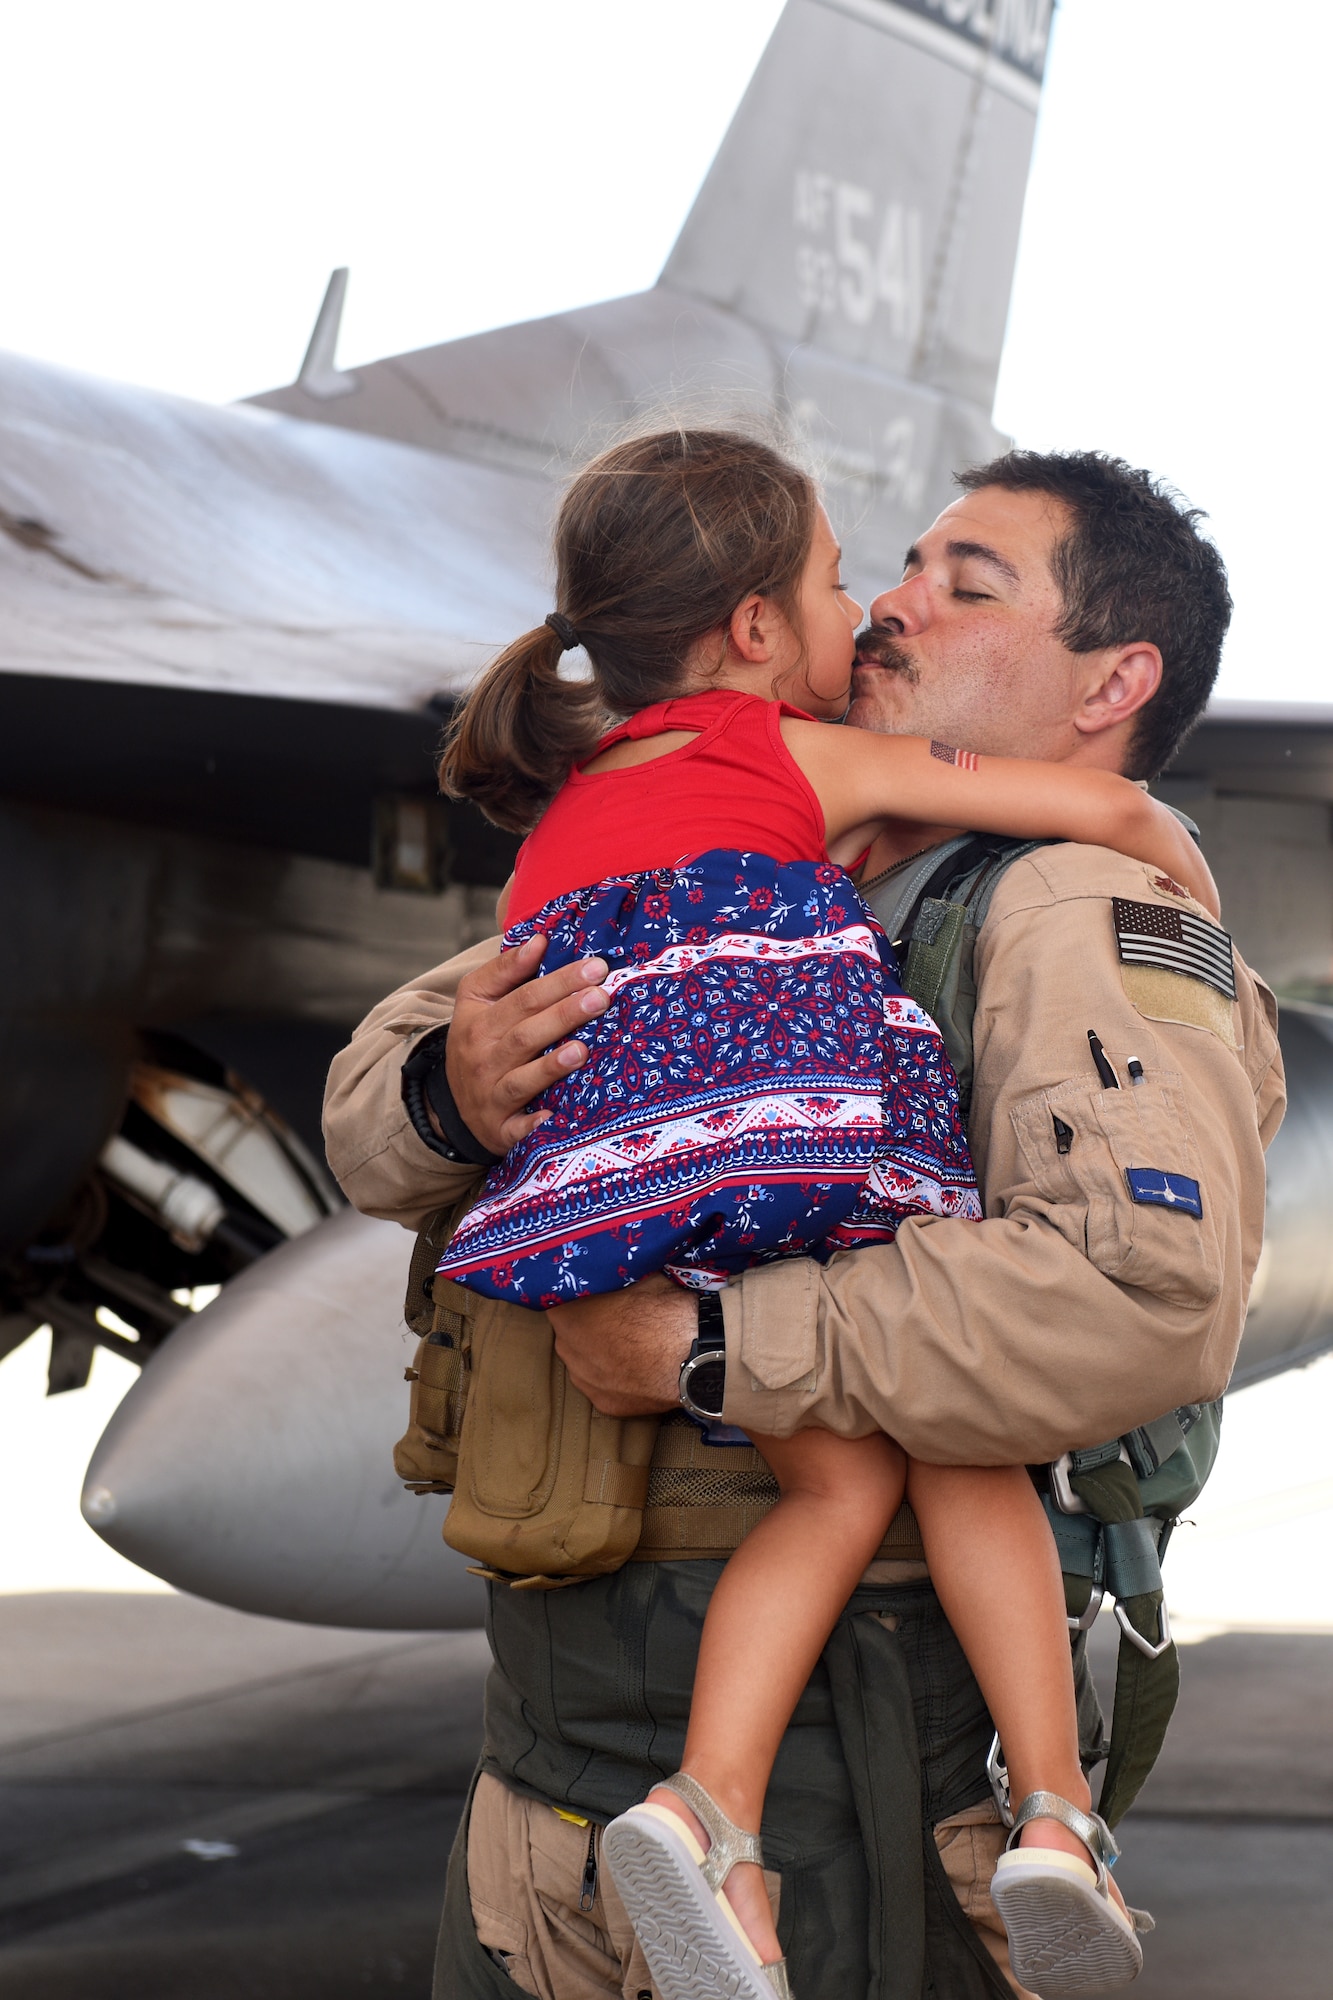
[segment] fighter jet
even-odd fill
[[[409,1239],[344,1209],[318,1158],[318,1101],[327,1060],[368,1005],[406,977],[491,931],[513,843],[435,791],[432,759],[442,719],[488,654],[548,610],[544,542],[561,476],[619,429],[669,415],[757,424],[800,447],[822,477],[857,595],[872,596],[920,525],[950,499],[952,471],[1003,446],[990,418],[1052,11],[1051,0],[789,0],[658,283],[646,292],[344,371],[336,356],[346,272],[335,273],[295,383],[224,410],[0,357],[0,835],[11,946],[0,982],[4,1144],[0,1157],[0,1352],[50,1325],[52,1391],[82,1384],[97,1343],[148,1365],[99,1445],[85,1487],[84,1514],[115,1547],[178,1586],[246,1608],[319,1622],[428,1628],[476,1619],[481,1597],[438,1537],[443,1502],[403,1494],[388,1455],[404,1419],[402,1298]],[[1333,1049],[1322,1006],[1332,941],[1325,887],[1331,716],[1298,735],[1287,720],[1220,712],[1193,740],[1171,785],[1203,827],[1240,948],[1302,999],[1283,1031],[1296,1108],[1273,1154],[1270,1230],[1241,1376],[1287,1366],[1333,1343],[1332,1255],[1320,1208],[1333,1178]]]

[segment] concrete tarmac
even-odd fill
[[[445,1861],[478,1742],[485,1647],[481,1634],[401,1635],[329,1631],[252,1618],[180,1596],[68,1593],[0,1598],[0,2000],[351,2000],[379,1994],[426,2000]],[[1164,1758],[1123,1832],[1125,1893],[1159,1918],[1137,2000],[1327,2000],[1333,1976],[1333,1637],[1228,1635],[1184,1650],[1184,1695]],[[1099,1670],[1114,1656],[1114,1630],[1097,1630]]]
[[[332,1631],[254,1618],[182,1596],[67,1594],[0,1598],[0,1995],[3,2000],[357,2000],[379,1992],[426,2000],[446,1858],[479,1743],[486,1648],[481,1633],[413,1635]]]
[[[1328,2000],[1333,1985],[1333,1636],[1226,1633],[1181,1649],[1182,1693],[1162,1757],[1119,1832],[1124,1854],[1116,1872],[1127,1902],[1151,1909],[1159,1928],[1145,1942],[1145,1971],[1133,1989],[1135,2000]],[[1108,1716],[1118,1630],[1104,1616],[1095,1631],[1094,1663]]]

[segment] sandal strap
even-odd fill
[[[763,1855],[760,1837],[737,1827],[722,1811],[699,1783],[683,1771],[662,1781],[663,1787],[676,1793],[692,1810],[709,1835],[710,1845],[701,1865],[702,1873],[711,1890],[720,1891],[729,1873],[739,1863],[753,1863],[763,1868]],[[783,1977],[785,1982],[785,1961],[776,1961],[784,1966]]]
[[[1006,1843],[1006,1850],[1013,1847],[1023,1827],[1036,1819],[1051,1819],[1063,1825],[1085,1844],[1095,1864],[1098,1890],[1104,1895],[1108,1894],[1107,1877],[1108,1868],[1119,1857],[1120,1849],[1105,1820],[1098,1814],[1085,1812],[1060,1796],[1047,1791],[1038,1791],[1029,1795],[1015,1813],[1012,1830]]]

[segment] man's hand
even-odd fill
[[[678,1406],[678,1376],[697,1333],[697,1306],[694,1296],[663,1276],[653,1274],[626,1290],[573,1301],[547,1310],[555,1332],[555,1349],[574,1383],[604,1415],[620,1417],[651,1414]]]
[[[566,1039],[611,1004],[602,986],[609,970],[606,961],[594,957],[568,966],[538,982],[536,977],[545,948],[545,937],[537,936],[461,979],[447,1041],[446,1076],[460,1118],[488,1151],[502,1155],[545,1119],[546,1113],[529,1114],[523,1109],[551,1084],[586,1061],[587,1049],[581,1041]]]

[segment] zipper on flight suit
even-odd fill
[[[579,1904],[580,1911],[587,1913],[592,1910],[596,1895],[598,1871],[596,1848],[597,1827],[594,1823],[589,1825],[588,1846],[583,1872]]]

